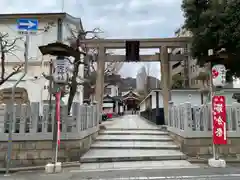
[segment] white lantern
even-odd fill
[[[225,85],[226,81],[226,69],[224,65],[220,64],[216,65],[215,64],[212,68],[212,76],[213,86],[223,87]]]
[[[55,83],[66,83],[68,80],[68,67],[69,63],[67,59],[57,59],[59,60],[55,60],[54,71],[53,78]]]

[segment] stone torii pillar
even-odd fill
[[[169,60],[168,47],[164,46],[162,46],[160,50],[161,68],[161,82],[163,94],[162,93],[163,97],[164,113],[164,122],[166,126],[168,123],[168,104],[171,99],[171,93],[170,95],[171,86],[170,88],[171,83],[170,79],[171,79]]]
[[[95,92],[97,104],[98,112],[102,112],[103,95],[104,93],[104,80],[105,62],[105,57],[106,59],[105,52],[105,47],[101,46],[100,46],[98,50],[97,66],[97,70],[96,85]],[[102,119],[100,116],[99,123],[101,123]]]

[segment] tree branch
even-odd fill
[[[23,64],[18,65],[14,67],[12,72],[6,77],[5,76],[5,70],[6,72],[5,66],[6,54],[8,53],[13,54],[12,51],[17,47],[16,44],[17,40],[22,39],[20,38],[15,38],[14,40],[10,40],[8,39],[9,35],[8,33],[2,34],[4,33],[0,33],[0,46],[1,64],[1,76],[0,85],[1,85],[14,75],[21,71]]]
[[[4,83],[10,78],[14,75],[20,72],[21,71],[24,64],[25,63],[18,65],[14,67],[12,72],[8,75],[6,76],[8,77],[4,77],[4,78],[0,80],[0,85],[2,85]]]

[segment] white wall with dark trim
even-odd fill
[[[185,102],[189,102],[193,105],[200,105],[203,103],[201,102],[206,103],[208,98],[207,99],[207,94],[203,95],[203,97],[200,96],[202,96],[200,91],[197,89],[182,89],[180,90],[172,90],[171,93],[171,101],[172,101],[177,105]],[[156,92],[158,92],[159,96],[159,108],[163,108],[163,95],[161,90],[153,90],[148,95],[140,104],[140,112],[145,111],[146,109],[146,100],[151,97],[151,104],[152,109],[155,109],[156,107]],[[222,94],[225,96],[227,105],[228,104],[233,104],[231,103],[236,102],[236,100],[232,98],[233,94],[236,93],[240,92],[240,90],[239,88],[233,89],[235,88],[231,89],[224,89],[224,91]]]

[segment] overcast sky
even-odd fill
[[[104,37],[111,38],[130,38],[169,37],[174,36],[174,31],[183,24],[183,18],[181,10],[181,0],[65,0],[64,7],[64,11],[74,16],[82,18],[83,24],[86,30],[98,27],[104,31]],[[31,0],[1,0],[0,13],[43,12],[58,12],[62,11],[62,0],[41,0],[37,1]],[[129,76],[135,77],[138,70],[143,64],[141,63],[128,63],[130,64],[125,64],[121,70],[121,73],[124,77]],[[151,74],[159,77],[160,67],[160,63],[151,63]]]

